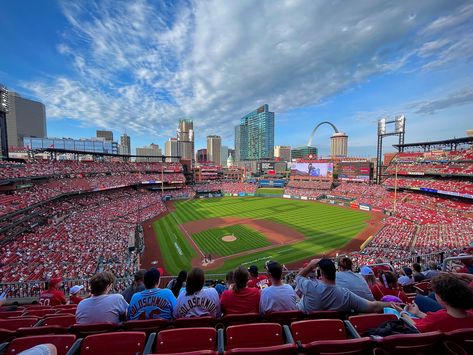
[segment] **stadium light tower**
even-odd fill
[[[381,181],[382,159],[383,138],[387,136],[398,136],[399,140],[399,151],[403,151],[402,145],[404,144],[405,130],[406,119],[405,115],[399,115],[394,118],[394,120],[386,120],[385,118],[378,120],[378,131],[377,154],[377,161],[376,182],[378,185]],[[387,132],[386,125],[389,124],[394,124],[394,131]]]
[[[8,90],[4,85],[0,84],[0,128],[1,150],[1,155],[2,159],[8,159],[8,145],[7,128],[6,115],[8,111]]]

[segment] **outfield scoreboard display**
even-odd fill
[[[261,162],[260,161],[259,166],[260,164],[259,169],[261,172],[265,172],[269,170],[275,170],[275,163],[273,162]]]
[[[368,182],[372,175],[372,167],[370,162],[342,162],[337,164],[338,176],[338,180],[355,181],[364,181]]]
[[[308,162],[310,163],[293,163],[291,166],[291,174],[296,175],[306,176],[319,177],[327,177],[331,178],[333,175],[333,163],[314,163]]]

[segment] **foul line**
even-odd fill
[[[184,232],[187,238],[198,252],[200,253],[202,257],[205,257],[205,255],[198,246],[192,238],[184,227],[182,223],[178,220],[174,213],[171,213],[172,216],[178,225],[180,229]]]

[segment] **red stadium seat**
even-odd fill
[[[135,331],[144,332],[147,334],[154,332],[158,332],[162,330],[166,329],[173,324],[169,321],[164,319],[151,319],[147,320],[133,320],[122,323],[122,328],[127,331]]]
[[[220,354],[216,351],[210,350],[200,350],[196,351],[187,351],[186,350],[185,355],[216,355]],[[171,353],[166,353],[152,354],[148,354],[151,355],[173,355],[177,354],[173,352]]]
[[[15,331],[11,330],[5,329],[0,328],[0,344],[4,343],[9,341],[15,337]]]
[[[175,320],[173,324],[177,328],[201,327],[214,327],[218,322],[218,320],[212,317],[208,316],[209,317],[200,317],[180,318]]]
[[[254,354],[261,354],[284,355],[298,354],[298,347],[294,344],[283,344],[281,345],[269,346],[265,347],[243,348],[236,348],[226,351],[225,350],[225,354],[245,354],[249,355]]]
[[[143,332],[118,332],[114,333],[106,333],[87,336],[82,342],[80,348],[80,355],[95,354],[110,354],[117,355],[140,354],[143,352],[146,341],[146,334]]]
[[[119,326],[118,324],[108,323],[95,323],[93,324],[75,324],[71,326],[70,331],[71,333],[75,334],[78,338],[82,338],[87,336],[92,335],[111,332],[118,330]]]
[[[366,314],[362,315],[352,316],[348,318],[349,322],[353,325],[356,331],[362,336],[367,330],[373,329],[379,327],[383,323],[389,321],[397,320],[397,316],[393,314]]]
[[[350,339],[338,340],[333,340],[315,341],[308,344],[304,344],[303,348],[306,354],[326,354],[349,355],[366,355],[371,354],[370,349],[371,344],[371,340],[368,336],[363,338]]]
[[[268,322],[277,323],[281,324],[282,325],[289,325],[293,322],[302,320],[305,316],[303,312],[301,311],[281,311],[277,312],[267,313],[264,317]]]
[[[203,327],[199,328],[187,328],[164,330],[158,333],[155,348],[156,353],[175,353],[202,350],[210,350],[215,351],[217,344],[216,340],[217,338],[217,333],[215,328],[210,328]]]
[[[72,309],[58,309],[56,314],[62,314],[75,315],[76,313],[76,309],[70,308]]]
[[[262,322],[263,320],[260,314],[258,313],[247,313],[243,314],[235,314],[225,315],[221,320],[225,326],[254,323]]]
[[[65,305],[57,305],[52,307],[52,308],[57,310],[58,309],[75,309],[77,308],[77,304],[67,304]]]
[[[445,339],[446,341],[450,341],[455,343],[459,345],[467,351],[468,353],[473,354],[473,328],[469,328],[465,329],[461,329],[444,333]]]
[[[397,354],[408,355],[414,355],[425,354],[433,351],[433,349],[440,349],[441,342],[443,335],[440,331],[435,331],[435,332],[412,334],[393,335],[382,338],[376,338],[376,345],[373,352],[374,355],[393,355]]]
[[[36,304],[32,305],[25,305],[26,310],[39,310],[48,309],[52,309],[52,307],[51,306]]]
[[[256,324],[252,324],[229,326],[226,330],[226,349],[230,350],[234,348],[250,348],[272,346],[284,344],[283,330],[281,325],[277,323],[258,323]]]
[[[6,319],[12,317],[19,317],[25,312],[21,311],[3,311],[5,312],[0,312],[0,319]]]
[[[57,312],[51,308],[47,308],[49,309],[27,309],[25,315],[26,317],[31,316],[43,317],[51,315],[53,315]]]
[[[346,319],[346,314],[345,312],[337,311],[315,311],[308,314],[307,313],[307,318],[310,319],[338,319],[342,320]]]
[[[57,314],[57,315],[49,317],[47,317],[41,321],[41,326],[50,326],[55,325],[63,327],[69,327],[75,324],[76,320],[74,315],[63,315]]]
[[[49,326],[39,326],[19,328],[17,329],[16,334],[17,337],[32,336],[50,334],[64,334],[68,332],[68,328],[59,326],[60,325],[51,325]]]
[[[290,329],[295,342],[299,341],[303,344],[307,344],[319,340],[335,340],[346,339],[347,335],[344,322],[342,320],[334,319],[322,319],[320,320],[306,320],[292,323]]]
[[[431,290],[432,290],[430,281],[421,281],[423,282],[416,283],[414,286],[417,292],[423,295],[428,295]]]
[[[0,328],[5,329],[12,330],[16,331],[18,328],[25,327],[31,327],[38,322],[38,318],[30,318],[24,317],[26,318],[9,319],[5,320],[1,319],[0,322]]]
[[[71,348],[76,338],[74,335],[67,334],[69,335],[46,335],[16,338],[8,345],[7,349],[6,354],[11,355],[17,354],[20,352],[41,344],[53,344],[57,349],[57,355],[66,355]]]

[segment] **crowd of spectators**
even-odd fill
[[[331,189],[332,183],[331,181],[313,180],[308,181],[296,180],[290,180],[287,185],[287,187],[303,189],[327,190]]]
[[[440,180],[436,179],[407,178],[403,177],[398,177],[396,182],[396,178],[390,177],[383,182],[383,185],[390,188],[394,188],[397,184],[397,188],[425,188],[462,194],[466,194],[473,195],[473,183],[468,179],[444,179]]]
[[[86,161],[64,160],[47,160],[35,159],[24,163],[0,161],[0,180],[24,178],[63,175],[89,174],[104,173],[160,172],[182,173],[182,166],[180,163],[170,162],[163,163],[159,162],[134,162],[112,161]]]
[[[128,189],[118,189],[71,198],[66,201],[52,202],[46,206],[51,214],[48,223],[20,236],[11,242],[0,247],[0,268],[1,282],[7,282],[37,280],[58,276],[69,278],[85,278],[99,269],[113,269],[114,273],[120,277],[128,276],[136,270],[136,259],[133,254],[128,254],[128,240],[130,235],[134,233],[136,224],[163,213],[166,209],[160,193]]]

